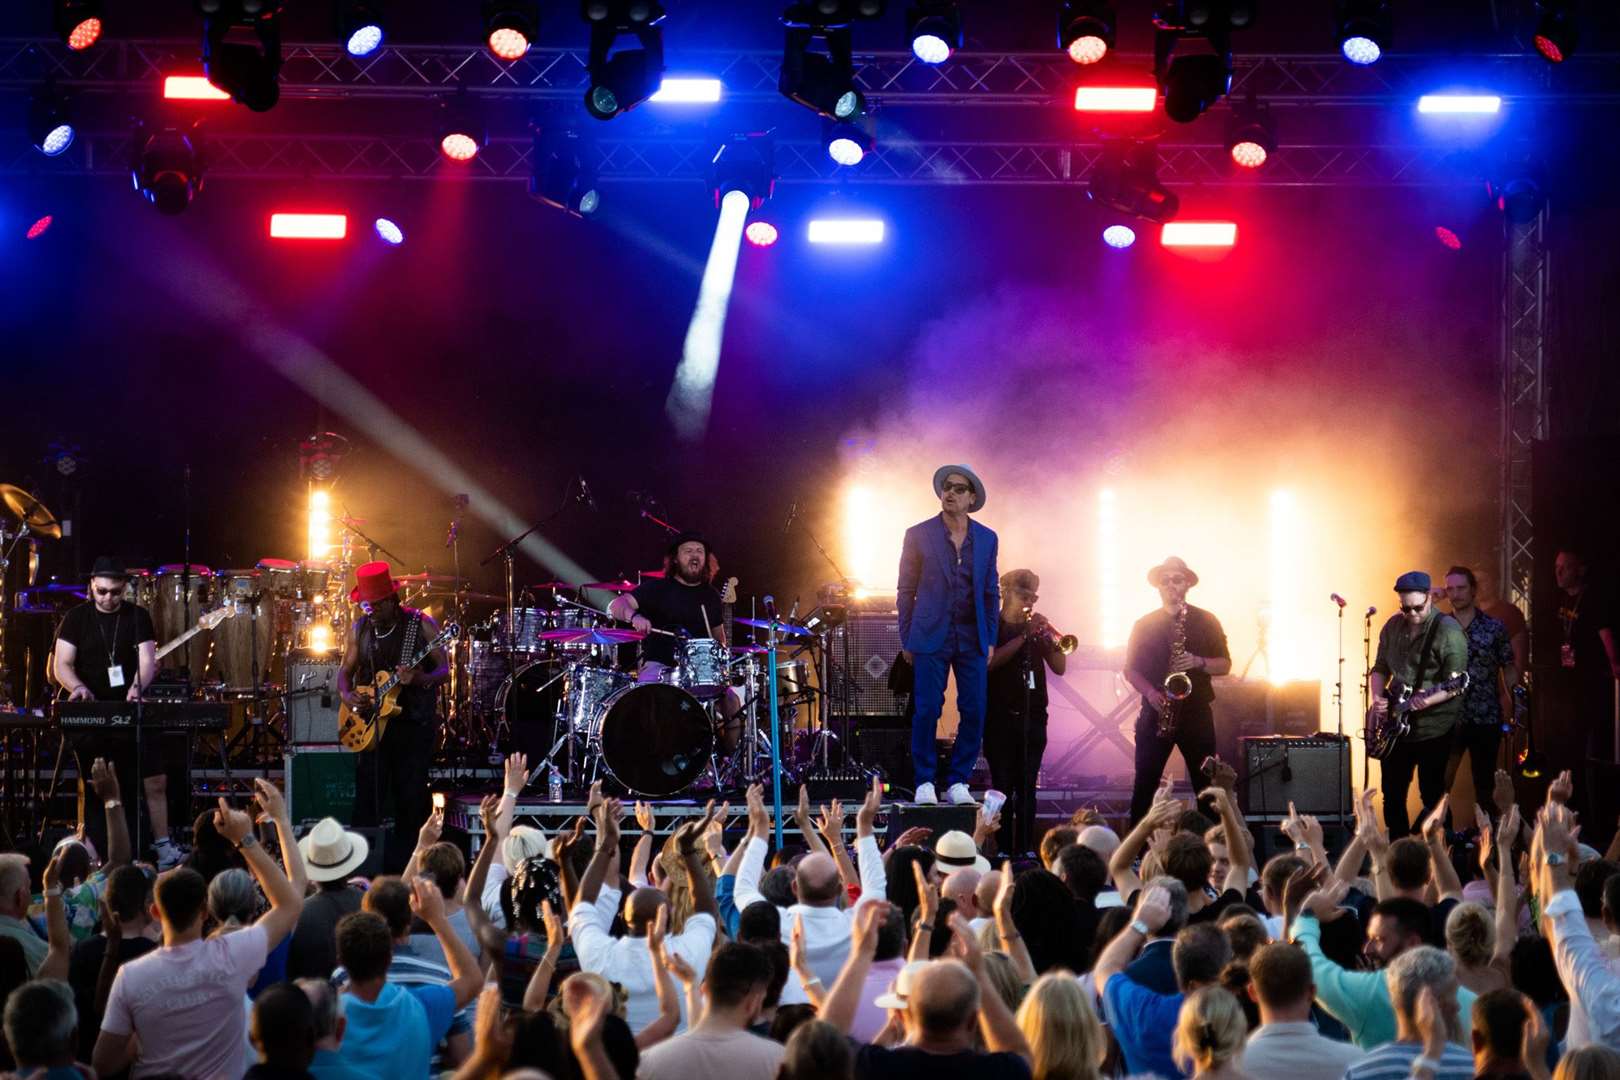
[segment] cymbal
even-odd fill
[[[49,539],[60,539],[62,535],[61,525],[44,505],[36,498],[25,490],[10,484],[0,484],[0,501],[36,534]]]
[[[610,645],[624,644],[642,640],[648,635],[640,631],[605,628],[591,628],[589,629],[561,629],[546,631],[538,635],[541,640],[558,642],[564,644]]]
[[[731,647],[730,651],[733,656],[758,655],[762,655],[769,651],[767,646],[759,645],[740,645]]]
[[[576,587],[572,584],[559,581],[550,581],[524,587],[526,591],[570,590]]]
[[[63,583],[52,583],[44,585],[36,586],[18,591],[16,611],[26,613],[56,612],[57,608],[71,603],[88,599],[86,587]]]
[[[402,583],[422,585],[447,586],[458,586],[465,583],[470,579],[450,574],[421,573],[415,574],[397,575],[395,580]]]
[[[586,590],[598,590],[622,593],[632,591],[637,587],[636,583],[625,580],[610,582],[586,583],[580,587]]]
[[[471,602],[484,602],[504,604],[506,599],[504,595],[473,592],[458,592],[453,594],[456,599]]]
[[[800,625],[787,623],[778,621],[775,625],[779,634],[798,636],[810,636],[812,632],[809,628]],[[738,617],[733,620],[738,624],[767,630],[772,624],[769,620]]]

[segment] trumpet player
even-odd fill
[[[1037,779],[1047,740],[1047,669],[1060,676],[1065,672],[1066,653],[1074,648],[1073,638],[1061,638],[1045,616],[1033,611],[1038,598],[1039,578],[1031,569],[1015,569],[1000,576],[1002,602],[997,643],[988,663],[986,723],[983,750],[990,767],[993,786],[1006,794],[997,846],[1003,854],[1014,855],[1033,851]]]
[[[1180,749],[1196,793],[1211,784],[1204,763],[1216,754],[1211,677],[1228,674],[1231,664],[1225,633],[1214,614],[1186,603],[1187,592],[1200,580],[1182,559],[1173,556],[1148,571],[1147,580],[1159,593],[1162,606],[1134,623],[1127,647],[1124,677],[1143,698],[1135,729],[1135,773],[1131,813],[1132,824],[1148,811],[1172,750]]]

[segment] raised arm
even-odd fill
[[[989,975],[982,951],[967,919],[954,912],[950,917],[950,925],[953,931],[952,948],[955,954],[973,973],[979,982],[980,992],[979,1020],[982,1038],[988,1051],[1016,1053],[1029,1062],[1033,1057],[1026,1039]]]
[[[246,812],[231,808],[224,798],[220,796],[214,818],[215,829],[228,841],[237,846],[250,870],[272,906],[254,923],[264,930],[267,951],[275,948],[292,930],[302,909],[303,897],[294,887],[289,878],[253,837],[253,821]],[[295,844],[291,858],[299,858],[298,867],[302,868],[301,857]],[[283,801],[280,807],[280,814],[285,817],[286,809]]]
[[[918,899],[917,919],[907,955],[907,961],[921,961],[930,959],[931,941],[939,908],[940,900],[938,887],[929,881],[920,861],[912,861],[911,866],[915,880]]]
[[[654,978],[654,988],[659,1010],[658,1017],[634,1036],[637,1049],[643,1051],[674,1034],[680,1023],[680,1007],[679,992],[669,970],[665,942],[668,923],[669,904],[659,906],[653,925],[648,932],[648,951]]]
[[[834,798],[830,804],[822,804],[816,827],[837,864],[841,880],[846,887],[860,886],[861,882],[854,863],[850,859],[848,848],[843,838],[844,824],[846,817],[841,800]]]
[[[703,869],[703,857],[699,849],[699,842],[714,814],[714,802],[710,800],[703,818],[683,824],[675,833],[676,848],[684,863],[690,883],[694,913],[708,914],[718,922],[719,913],[714,894],[713,884]]]
[[[879,928],[888,915],[890,904],[885,900],[876,900],[861,906],[852,921],[851,951],[821,1008],[820,1017],[847,1036],[862,999],[864,987],[875,953]]]
[[[1023,985],[1027,986],[1035,982],[1036,972],[1026,945],[1014,922],[1011,905],[1014,889],[1014,878],[1011,860],[1004,860],[1001,869],[1001,879],[993,904],[993,913],[1002,950],[1010,957]]]
[[[618,799],[607,799],[597,808],[596,817],[597,840],[595,849],[580,884],[579,894],[575,902],[576,907],[595,905],[610,863],[616,854],[620,835],[619,822],[622,815],[622,805]]]
[[[443,807],[434,807],[420,829],[415,846],[401,875],[404,881],[411,881],[419,874],[421,861],[428,850],[440,841],[445,816]],[[466,895],[472,900],[475,895],[469,890]]]
[[[796,827],[799,831],[809,852],[831,855],[824,840],[815,830],[810,806],[808,784],[800,784],[797,803],[793,811],[793,819]]]
[[[1212,787],[1202,792],[1201,797],[1212,799],[1222,821],[1224,838],[1229,852],[1230,867],[1222,890],[1235,890],[1240,893],[1246,892],[1251,859],[1247,831],[1231,792],[1222,787]]]
[[[545,954],[537,964],[525,989],[521,1007],[527,1012],[538,1012],[545,1007],[561,950],[566,941],[566,931],[562,919],[547,900],[542,900],[542,918],[546,932],[547,946]]]
[[[103,869],[109,876],[113,869],[131,862],[132,848],[127,821],[122,807],[121,794],[116,772],[107,761],[98,757],[92,762],[91,773],[92,785],[96,796],[102,803],[104,809],[108,842],[107,857]]]
[[[505,950],[506,933],[492,923],[484,909],[481,898],[486,885],[488,874],[502,839],[497,830],[500,796],[488,795],[481,800],[480,814],[484,829],[484,840],[469,872],[465,888],[466,902],[463,906],[471,930],[478,941],[484,956],[493,959],[501,957]]]
[[[57,848],[41,875],[45,904],[49,949],[33,977],[37,979],[51,979],[66,980],[68,976],[69,958],[72,942],[67,920],[60,878],[61,849]],[[108,950],[117,951],[116,943],[109,942]]]
[[[1132,921],[1117,934],[1102,951],[1094,965],[1093,974],[1093,986],[1096,993],[1102,996],[1110,979],[1122,973],[1150,937],[1168,922],[1170,915],[1170,899],[1168,890],[1159,885],[1144,891],[1137,904]]]
[[[1128,897],[1141,889],[1142,883],[1134,868],[1134,864],[1155,831],[1174,822],[1183,810],[1181,801],[1170,797],[1170,779],[1166,778],[1156,793],[1150,809],[1122,840],[1110,860],[1109,867],[1110,875],[1121,897]]]
[[[829,990],[810,965],[805,945],[802,914],[795,914],[790,935],[789,952],[790,966],[799,979],[811,1004],[818,1010],[823,1010]]]
[[[1439,900],[1462,900],[1462,887],[1446,843],[1446,837],[1449,807],[1449,794],[1443,796],[1434,809],[1421,824],[1422,834],[1430,852],[1434,878],[1439,890]]]
[[[462,1008],[474,999],[483,985],[484,979],[475,956],[450,923],[445,911],[444,899],[437,885],[431,877],[421,876],[411,881],[412,890],[411,909],[433,932],[445,954],[452,977],[449,987],[455,995],[456,1009]]]
[[[733,857],[737,859],[736,877],[734,891],[735,901],[739,911],[744,910],[752,903],[763,898],[758,889],[768,845],[766,838],[770,831],[769,815],[763,804],[762,790],[758,784],[748,788],[749,834]]]
[[[886,865],[875,838],[875,822],[882,805],[882,780],[874,776],[871,787],[856,817],[856,847],[862,891],[860,904],[887,899],[887,880]]]
[[[253,782],[256,800],[262,813],[260,820],[268,819],[274,826],[285,872],[291,886],[301,903],[308,886],[307,871],[283,794],[274,784],[263,778],[255,778]]]
[[[1514,874],[1513,845],[1520,827],[1519,809],[1515,804],[1509,804],[1493,832],[1492,845],[1498,865],[1495,896],[1495,924],[1496,936],[1491,963],[1496,968],[1511,976],[1511,955],[1517,940],[1518,917],[1521,901]]]

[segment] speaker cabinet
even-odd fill
[[[1268,817],[1286,815],[1291,800],[1301,814],[1336,817],[1350,812],[1350,750],[1348,738],[1323,734],[1308,736],[1279,736],[1249,737],[1242,739],[1244,771],[1238,789],[1242,809],[1251,816]]]

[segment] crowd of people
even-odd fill
[[[1292,847],[1263,861],[1235,801],[1232,770],[1213,763],[1214,785],[1189,806],[1162,785],[1147,812],[1121,837],[1092,809],[1044,832],[1038,865],[993,867],[982,852],[999,824],[981,814],[973,834],[913,828],[880,843],[881,785],[855,810],[852,846],[843,805],[793,808],[793,844],[773,851],[775,824],[758,787],[750,789],[740,838],[724,805],[661,829],[654,808],[592,794],[588,815],[552,837],[513,818],[527,762],[513,756],[502,793],[484,798],[476,858],[444,839],[442,810],[430,817],[401,876],[355,877],[368,856],[366,837],[329,818],[298,839],[279,789],[261,779],[248,807],[219,806],[198,818],[186,862],[164,872],[133,860],[115,772],[97,761],[90,782],[107,811],[107,853],[101,862],[82,832],[61,842],[37,876],[22,854],[0,854],[0,963],[5,1065],[18,1077],[402,1079],[435,1075],[606,1080],[1080,1080],[1133,1076],[1271,1080],[1620,1080],[1620,853],[1581,845],[1568,773],[1554,779],[1541,808],[1520,807],[1505,772],[1491,795],[1500,816],[1455,822],[1445,801],[1409,836],[1389,837],[1376,818],[1370,791],[1356,799],[1357,830],[1333,863],[1316,820],[1291,812],[1282,829]]]

